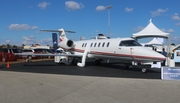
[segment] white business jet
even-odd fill
[[[147,62],[155,62],[164,61],[166,58],[162,55],[161,54],[149,49],[142,46],[136,40],[132,38],[113,38],[109,39],[101,35],[95,39],[87,40],[81,40],[77,41],[69,40],[66,36],[65,32],[74,33],[73,31],[69,31],[65,30],[62,28],[63,29],[55,30],[41,30],[39,31],[50,32],[58,32],[59,34],[59,39],[60,41],[59,46],[65,50],[69,50],[70,52],[71,53],[67,53],[43,54],[33,54],[35,55],[39,55],[44,56],[42,55],[48,56],[46,55],[53,56],[65,56],[68,58],[62,61],[67,62],[74,62],[72,61],[76,59],[75,58],[79,57],[81,58],[81,62],[79,62],[76,64],[80,67],[84,67],[87,58],[94,58],[96,63],[98,64],[101,63],[102,60],[105,61],[109,62],[109,60],[115,59],[125,64],[126,66],[127,67],[133,64],[132,63],[132,62],[136,64],[140,65]],[[147,68],[144,66],[143,65],[142,72],[146,72]],[[74,58],[70,60],[67,59],[70,58]],[[58,61],[61,62],[61,61],[62,60]]]

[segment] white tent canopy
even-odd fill
[[[144,29],[139,32],[132,35],[133,37],[138,39],[141,38],[153,37],[157,37],[168,38],[170,34],[168,33],[166,33],[157,28],[152,22],[151,18],[149,22],[149,23]]]
[[[158,38],[154,38],[149,42],[144,44],[153,45],[160,45],[164,44],[156,39]]]
[[[170,57],[170,52],[171,54],[170,49],[170,34],[168,33],[166,33],[157,28],[152,22],[152,21],[150,18],[149,24],[142,30],[132,35],[132,37],[138,39],[142,38],[155,37],[166,38],[167,40],[168,45],[167,43],[168,48],[167,52],[169,59]],[[170,65],[170,61],[168,61],[167,63],[168,67]]]

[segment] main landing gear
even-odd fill
[[[86,57],[89,52],[89,50],[87,48],[84,52],[83,56],[82,57],[82,62],[81,63],[77,63],[78,66],[80,67],[84,67],[85,65]]]
[[[128,69],[135,67],[142,68],[141,71],[143,73],[147,73],[147,66],[143,65],[135,65],[125,64],[125,68]]]

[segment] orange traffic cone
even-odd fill
[[[10,62],[7,62],[7,64],[6,68],[10,68]]]

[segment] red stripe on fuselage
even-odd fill
[[[90,54],[103,55],[109,56],[113,56],[118,57],[116,56],[127,57],[133,57],[133,59],[139,59],[137,58],[142,59],[140,58],[145,59],[151,59],[162,60],[162,61],[167,59],[165,58],[161,58],[149,56],[142,56],[136,55],[124,54],[120,54],[112,53],[104,52],[90,51],[89,55]],[[84,53],[85,50],[74,48],[73,49],[74,51]]]

